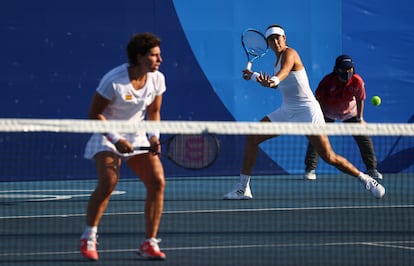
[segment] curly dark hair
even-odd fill
[[[129,63],[132,65],[136,65],[137,63],[137,55],[144,55],[148,53],[151,49],[155,47],[159,47],[161,42],[159,38],[155,35],[151,33],[147,32],[144,33],[134,34],[129,41],[126,49]]]

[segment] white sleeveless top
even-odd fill
[[[320,125],[325,123],[322,111],[310,87],[308,78],[305,69],[295,71],[291,71],[288,75],[277,87],[280,91],[282,95],[282,104],[280,108],[268,115],[268,117],[271,121],[278,122],[311,122],[314,124]],[[279,72],[281,65],[279,61],[274,70],[275,74]]]

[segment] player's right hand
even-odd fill
[[[129,142],[125,139],[120,139],[115,145],[116,149],[121,153],[130,153],[134,151],[134,149],[130,142]]]
[[[253,72],[251,70],[245,69],[241,71],[243,72],[242,73],[243,79],[248,80],[250,80],[252,76]]]

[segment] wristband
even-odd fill
[[[279,85],[280,81],[278,77],[276,76],[274,76],[269,79],[275,83],[275,87],[277,87]]]
[[[118,133],[109,133],[105,134],[106,139],[112,143],[112,144],[116,144],[121,138],[122,140],[122,136]]]
[[[257,80],[257,76],[258,77],[261,75],[257,72],[253,72],[252,77],[251,75],[251,80],[256,81]]]
[[[156,137],[158,140],[160,136],[160,132],[159,131],[155,131],[153,132],[149,132],[147,133],[147,137],[149,140],[153,137]]]

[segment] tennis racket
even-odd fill
[[[268,44],[265,37],[262,33],[257,30],[249,28],[245,30],[242,34],[241,39],[242,45],[246,53],[248,62],[246,68],[246,69],[251,70],[252,64],[253,62],[259,58],[264,56],[267,53],[268,49]]]
[[[219,141],[215,135],[211,134],[190,134],[186,135],[175,135],[160,143],[164,145],[165,151],[161,151],[161,155],[169,159],[178,166],[188,169],[194,169],[194,170],[206,168],[212,165],[218,157],[220,148]],[[146,150],[157,153],[156,150],[157,147],[134,147],[135,150]]]

